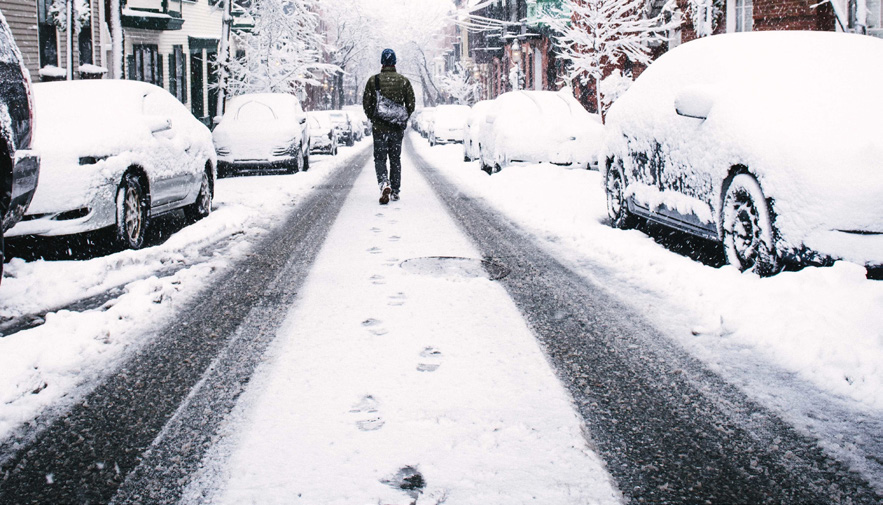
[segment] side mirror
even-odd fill
[[[692,87],[682,90],[676,97],[674,103],[676,114],[686,117],[705,120],[708,116],[714,103],[714,97],[707,89],[696,87]]]
[[[147,125],[152,134],[154,134],[170,130],[172,129],[172,122],[171,118],[155,116],[153,117],[147,117],[146,119]]]

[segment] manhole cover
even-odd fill
[[[472,278],[481,277],[493,280],[499,280],[509,274],[510,270],[500,263],[492,259],[481,259],[457,257],[434,256],[408,259],[401,263],[401,267],[411,273],[441,277],[463,277]]]

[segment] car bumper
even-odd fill
[[[40,158],[31,151],[21,150],[16,153],[13,168],[11,197],[9,207],[6,213],[2,218],[2,227],[4,231],[13,227],[24,215],[35,193],[39,176]]]
[[[287,157],[283,158],[274,158],[267,160],[218,160],[218,173],[222,175],[233,173],[237,173],[279,171],[287,171],[296,161],[296,157]]]
[[[26,214],[6,235],[11,237],[28,235],[53,236],[68,235],[89,232],[115,225],[116,221],[116,186],[110,182],[97,189],[96,196],[83,206],[49,213],[35,214]]]

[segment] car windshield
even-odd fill
[[[242,121],[258,122],[265,121],[273,121],[277,119],[275,112],[270,107],[265,104],[254,101],[246,103],[239,107],[236,115],[236,119]]]

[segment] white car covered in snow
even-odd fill
[[[218,157],[218,171],[223,176],[235,172],[254,172],[263,173],[269,170],[279,170],[290,173],[309,169],[310,135],[305,113],[298,98],[294,95],[282,93],[256,93],[236,96],[227,101],[224,115],[212,134]]]
[[[564,165],[574,165],[587,168],[597,164],[597,155],[602,140],[603,126],[599,117],[590,113],[574,98],[570,89],[565,88],[557,92],[549,91],[516,91],[505,93],[495,99],[479,132],[478,149],[482,169],[493,174],[512,162],[548,162]]]
[[[470,106],[464,105],[456,105],[447,104],[437,106],[435,110],[434,117],[433,126],[429,136],[430,145],[460,142],[464,141],[464,131],[467,118],[471,110]]]
[[[22,221],[8,232],[8,236],[31,235],[54,236],[80,233],[115,226],[117,239],[123,247],[140,248],[151,217],[183,207],[188,219],[195,220],[210,214],[216,171],[216,158],[209,130],[200,122],[175,98],[162,88],[142,82],[123,80],[84,80],[42,83],[33,85],[37,121],[34,148],[41,156],[41,172],[35,195]]]
[[[473,105],[467,118],[464,130],[464,161],[472,161],[478,158],[478,139],[481,128],[485,122],[485,117],[493,104],[493,100],[482,100]]]
[[[681,45],[655,61],[608,111],[603,173],[611,222],[616,227],[631,226],[634,215],[722,243],[729,262],[741,269],[772,275],[786,262],[825,264],[833,259],[844,259],[866,265],[883,264],[883,103],[880,93],[883,71],[883,41],[872,37],[825,32],[759,32],[708,37]]]
[[[332,155],[337,155],[339,143],[339,134],[338,130],[332,123],[328,115],[309,112],[308,117],[310,136],[310,153],[326,153]]]

